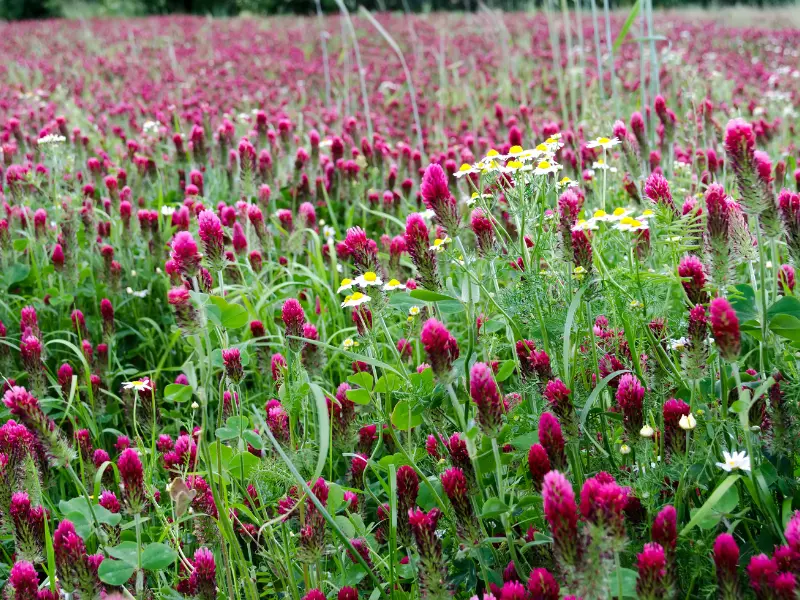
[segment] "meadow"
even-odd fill
[[[5,600],[232,599],[332,600],[793,599],[800,597],[800,464],[800,300],[795,293],[800,247],[800,172],[796,139],[800,93],[800,30],[793,13],[655,13],[644,4],[624,13],[583,4],[570,11],[414,15],[345,13],[336,16],[216,19],[184,16],[0,23],[0,176],[0,583]]]

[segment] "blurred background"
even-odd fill
[[[179,13],[221,16],[236,16],[244,13],[255,14],[303,14],[316,13],[318,0],[0,0],[0,19],[11,20],[57,17],[80,18],[111,16],[137,16]],[[372,11],[387,11],[426,12],[447,10],[472,11],[484,3],[487,7],[512,11],[534,9],[541,6],[544,0],[360,0],[345,0],[345,5],[354,10],[361,4]],[[653,6],[659,8],[695,7],[705,9],[726,9],[735,5],[755,7],[796,5],[797,0],[753,0],[744,2],[736,0],[653,0]],[[319,0],[321,11],[334,13],[338,10],[335,0]],[[635,0],[609,0],[610,9],[632,6]],[[583,0],[586,7],[590,6],[588,0]],[[557,5],[559,0],[549,0]]]

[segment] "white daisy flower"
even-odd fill
[[[386,291],[401,290],[405,290],[406,286],[396,279],[391,279],[388,283],[384,285],[383,289]]]
[[[612,173],[616,173],[617,171],[616,167],[610,167],[602,158],[592,164],[592,169],[607,170]]]
[[[355,341],[351,338],[346,338],[342,343],[343,348],[348,350],[355,347],[359,346],[359,342]]]
[[[346,278],[341,280],[339,288],[337,289],[337,293],[341,293],[352,288],[355,283],[352,279]]]
[[[676,351],[680,351],[684,350],[689,343],[689,339],[685,337],[681,337],[681,338],[670,340],[669,345],[669,349]]]
[[[655,433],[654,429],[650,426],[646,425],[641,428],[640,433],[639,431],[640,436],[647,438],[651,438],[654,434]]]
[[[575,181],[570,179],[570,178],[566,176],[559,180],[556,184],[556,189],[558,190],[575,187],[579,184]]]
[[[421,309],[417,306],[413,306],[409,308],[409,315],[413,317],[419,315]]]
[[[601,147],[605,149],[612,148],[612,147],[621,143],[619,139],[615,137],[613,138],[599,137],[595,139],[590,141],[586,144],[587,148],[592,148]]]
[[[176,211],[176,207],[170,206],[165,205],[161,207],[161,214],[168,217],[173,215]]]
[[[369,271],[355,278],[354,283],[358,284],[360,287],[365,288],[369,286],[379,286],[383,284],[382,280],[378,277],[376,273]]]
[[[63,136],[55,134],[49,134],[44,136],[43,136],[37,140],[37,145],[43,146],[48,145],[54,145],[64,143],[67,139]]]
[[[642,230],[650,229],[646,221],[639,221],[630,217],[624,217],[615,227],[615,229],[622,231],[634,232]]]
[[[451,243],[451,239],[448,235],[444,239],[440,238],[435,239],[433,245],[428,248],[431,250],[437,252],[441,252],[445,250],[445,245]]]
[[[577,224],[572,227],[571,231],[593,231],[599,229],[597,223],[592,219],[586,220],[580,219]]]
[[[351,295],[346,296],[344,300],[341,305],[342,308],[347,307],[356,307],[360,305],[370,301],[371,297],[364,294],[360,292],[355,292]]]
[[[541,160],[536,166],[534,170],[534,175],[545,175],[553,173],[556,173],[563,168],[560,164],[546,160]]]
[[[738,470],[751,471],[751,466],[750,459],[744,451],[740,452],[734,451],[732,454],[726,451],[723,451],[724,462],[717,462],[716,465],[727,472]]]
[[[152,389],[149,379],[142,379],[129,382],[122,383],[123,389],[132,389],[136,391],[144,391]]]

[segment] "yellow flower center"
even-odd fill
[[[350,285],[352,284],[352,280],[348,278],[344,278],[341,282],[341,286],[345,286]]]
[[[628,225],[632,225],[634,221],[635,220],[630,217],[625,217],[619,222],[622,224]]]
[[[360,299],[364,298],[364,294],[360,292],[355,292],[351,297],[350,295],[350,300],[355,301],[362,300]]]
[[[374,282],[378,279],[376,273],[372,272],[365,272],[363,276],[364,280],[368,282]]]
[[[492,157],[500,155],[498,151],[494,149],[490,149],[487,153],[487,157]]]
[[[550,137],[545,140],[545,144],[552,144],[557,142],[557,138]]]
[[[608,214],[603,210],[598,210],[594,213],[593,217],[596,218],[604,217]]]
[[[545,170],[550,168],[551,166],[549,162],[547,161],[542,161],[538,164],[538,168],[542,170]]]
[[[433,244],[436,248],[437,247],[443,244],[444,241],[442,239],[438,238],[436,239],[435,239]]]
[[[625,214],[625,209],[620,207],[620,208],[615,209],[613,213],[614,216],[621,216]]]
[[[463,164],[462,164],[459,170],[462,172],[468,171],[472,168],[469,164],[465,163]]]
[[[400,282],[396,279],[391,279],[388,285],[391,287],[396,287],[400,285]]]
[[[515,160],[511,160],[507,165],[508,169],[509,168],[517,169],[522,167],[524,165],[519,161]]]
[[[648,209],[644,211],[643,210],[642,216],[651,216],[654,214],[652,210]]]
[[[516,154],[521,153],[523,152],[523,148],[521,146],[515,145],[510,148],[510,154]]]
[[[633,227],[638,227],[642,225],[643,224],[639,221],[634,219],[631,219],[630,224]]]
[[[601,144],[606,144],[611,141],[609,140],[611,139],[604,137],[602,137],[597,139],[597,142]]]
[[[540,144],[536,146],[536,150],[541,151],[539,152],[544,152],[548,151],[548,148],[546,144]]]

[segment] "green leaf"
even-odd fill
[[[355,528],[351,521],[344,515],[338,515],[333,518],[342,531],[350,538],[354,538],[356,534]]]
[[[505,381],[514,371],[516,364],[514,360],[505,360],[501,365],[495,377],[496,381],[499,382]]]
[[[344,499],[344,489],[338,484],[331,482],[329,485],[329,490],[327,507],[330,513],[334,514],[343,503]]]
[[[237,329],[246,325],[248,321],[248,313],[245,308],[237,304],[231,304],[221,297],[215,296],[210,296],[209,301],[219,309],[218,319],[221,325],[227,329]]]
[[[6,271],[5,282],[7,288],[17,283],[25,280],[28,276],[30,272],[30,267],[26,264],[17,262],[11,265]]]
[[[637,578],[637,571],[630,569],[621,567],[614,570],[610,575],[609,581],[613,597],[619,598],[620,588],[621,587],[623,598],[637,598],[636,588]]]
[[[162,569],[170,565],[175,561],[177,554],[171,547],[163,543],[151,543],[146,546],[142,553],[141,560],[142,568],[149,570],[155,570]]]
[[[481,513],[481,518],[492,518],[497,517],[508,512],[509,508],[503,501],[496,497],[492,497],[487,499],[483,506]]]
[[[248,450],[237,454],[232,457],[229,462],[229,471],[232,477],[239,478],[246,478],[260,463],[260,459],[252,454]]]
[[[770,320],[777,315],[782,314],[786,314],[800,319],[800,300],[792,296],[784,296],[768,308],[767,312],[768,320]]]
[[[769,322],[769,329],[778,335],[794,342],[800,342],[800,319],[788,314],[778,314]]]
[[[410,297],[428,302],[437,302],[451,300],[457,300],[451,296],[418,288],[418,289],[413,290],[409,293]]]
[[[265,446],[263,439],[254,431],[249,430],[242,433],[242,437],[254,448],[258,450],[262,450]]]
[[[173,383],[166,386],[164,393],[165,399],[172,402],[181,403],[189,401],[193,395],[193,390],[191,386]]]
[[[132,541],[125,541],[116,546],[108,549],[108,553],[110,556],[130,565],[136,566],[138,562],[138,547],[136,543]]]
[[[389,373],[379,378],[375,386],[374,392],[379,393],[386,393],[393,392],[402,388],[403,382],[401,377],[393,373]]]
[[[364,389],[357,389],[353,390],[346,390],[346,397],[355,403],[362,405],[366,405],[370,403],[371,399],[370,395],[368,391]]]
[[[348,382],[358,386],[367,390],[372,390],[373,386],[373,376],[369,373],[363,371],[352,375],[348,377]]]
[[[581,410],[580,420],[581,428],[585,429],[585,422],[592,407],[597,398],[610,381],[616,377],[629,372],[628,370],[618,370],[608,375],[595,387]]]
[[[729,296],[729,300],[736,313],[740,323],[758,319],[758,312],[755,293],[752,287],[746,284],[739,284],[732,287]]]
[[[20,238],[13,241],[13,249],[16,251],[21,252],[25,250],[28,246],[28,238]]]
[[[741,478],[741,474],[731,474],[718,486],[705,502],[693,515],[691,519],[681,532],[681,535],[686,535],[695,526],[705,519],[706,515],[711,512],[720,501],[726,493],[728,489],[732,486]]]
[[[391,421],[394,426],[401,430],[408,430],[422,424],[423,420],[422,414],[424,410],[423,406],[412,407],[408,400],[404,399],[396,404],[392,413]]]
[[[614,42],[612,48],[612,52],[616,53],[617,51],[624,41],[628,33],[638,14],[640,7],[640,0],[637,0],[629,12],[627,17]]]
[[[321,476],[327,460],[330,437],[330,426],[329,415],[325,396],[321,388],[316,384],[311,383],[309,387],[315,403],[317,419],[317,424],[315,431],[317,446],[319,452],[313,479],[314,481]]]
[[[568,387],[572,386],[570,367],[572,363],[571,357],[572,351],[571,339],[572,327],[577,311],[581,304],[581,298],[586,289],[586,284],[576,292],[569,307],[564,326],[562,359],[563,361],[563,373]]]
[[[465,306],[457,300],[445,300],[447,301],[442,301],[437,304],[439,310],[443,315],[448,314],[456,314],[462,312],[466,310]]]
[[[132,576],[136,567],[123,561],[106,558],[100,565],[98,572],[99,579],[104,583],[115,586],[120,586],[126,583]]]

